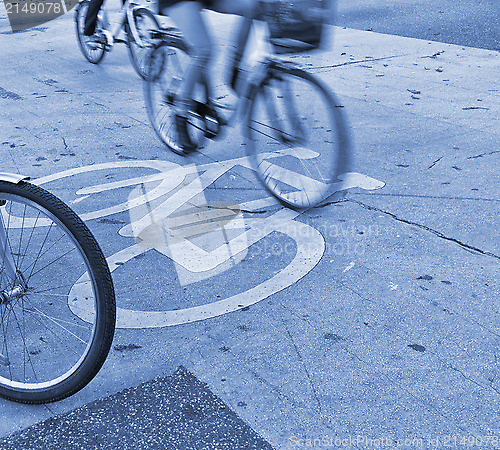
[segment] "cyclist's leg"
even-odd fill
[[[166,13],[176,24],[181,31],[190,51],[191,63],[184,76],[183,85],[184,108],[187,110],[195,84],[200,81],[203,71],[207,68],[210,63],[212,55],[212,41],[205,23],[201,14],[201,4],[196,1],[183,1],[165,9]]]
[[[160,4],[160,9],[162,13],[170,17],[181,31],[188,46],[190,51],[191,63],[184,75],[183,88],[176,118],[176,123],[181,143],[186,151],[193,151],[197,147],[191,142],[187,129],[187,115],[192,102],[192,96],[196,83],[201,81],[203,71],[207,69],[210,63],[212,54],[212,41],[205,23],[201,14],[202,4],[197,1],[182,1],[173,5],[163,8]]]
[[[209,0],[210,4],[209,9],[221,13],[242,16],[243,20],[241,21],[237,31],[236,45],[235,50],[237,55],[241,56],[244,50],[244,47],[247,41],[253,19],[257,16],[260,2],[257,0]]]
[[[91,36],[95,33],[95,29],[97,21],[98,14],[103,4],[104,0],[90,0],[85,19],[85,23],[84,34],[86,36]]]
[[[234,40],[235,44],[230,55],[229,74],[229,83],[232,89],[236,91],[236,85],[239,73],[239,64],[242,58],[250,32],[253,19],[258,16],[259,0],[210,0],[210,9],[220,13],[231,14],[243,16],[237,29],[236,35]]]

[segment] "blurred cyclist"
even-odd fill
[[[192,95],[195,85],[200,79],[203,69],[209,67],[213,54],[213,46],[211,37],[201,13],[202,9],[209,9],[221,13],[238,15],[244,17],[239,30],[234,57],[235,64],[231,73],[231,85],[234,89],[236,77],[238,72],[237,63],[241,57],[251,24],[251,18],[255,17],[258,6],[260,0],[159,0],[159,8],[160,14],[169,16],[175,23],[182,33],[190,49],[191,63],[184,75],[182,97],[175,121],[179,139],[185,154],[196,150],[196,145],[191,141],[187,129],[187,116],[192,100]],[[84,34],[91,37],[94,33],[98,14],[104,0],[91,0],[86,17]]]
[[[212,10],[221,13],[238,15],[248,18],[254,17],[257,6],[259,0],[161,0],[160,7],[160,12],[170,17],[181,31],[190,49],[191,63],[184,76],[181,103],[176,115],[176,126],[180,141],[185,153],[188,153],[195,150],[197,146],[192,143],[187,130],[187,114],[192,100],[192,95],[195,85],[200,79],[203,69],[209,67],[213,54],[213,46],[211,37],[201,13],[203,8]],[[248,19],[241,24],[239,43],[237,47],[241,47],[246,39],[250,27]],[[240,58],[242,50],[238,48],[235,55],[236,59]],[[234,87],[234,75],[231,83]]]

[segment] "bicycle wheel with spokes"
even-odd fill
[[[91,0],[84,0],[79,3],[75,9],[75,22],[77,39],[81,51],[84,57],[90,62],[97,65],[103,58],[106,52],[105,49],[104,44],[95,42],[92,36],[84,36],[85,20],[89,6]],[[96,25],[96,29],[102,29],[103,26],[99,17]]]
[[[127,41],[131,63],[138,74],[141,78],[145,79],[147,69],[146,65],[147,61],[147,55],[158,42],[158,39],[154,38],[150,35],[161,28],[156,18],[152,12],[145,8],[138,8],[133,10],[133,19],[139,41],[136,40],[133,34],[130,26],[128,22],[126,22],[126,29]]]
[[[60,400],[80,390],[96,375],[104,362],[112,342],[115,324],[115,301],[113,285],[106,261],[96,241],[86,226],[76,214],[57,198],[39,187],[23,182],[17,184],[0,182],[0,395],[14,401],[26,403],[42,403]]]
[[[175,114],[177,110],[177,103],[180,96],[185,72],[191,61],[187,47],[181,39],[170,41],[164,41],[149,54],[147,66],[147,74],[144,84],[144,91],[147,113],[153,127],[160,140],[174,152],[178,154],[184,154],[175,125]],[[190,114],[187,128],[192,142],[201,147],[204,136],[204,127],[203,118]],[[202,101],[206,101],[206,90],[202,87]]]
[[[302,209],[316,206],[328,197],[334,202],[332,195],[337,192],[336,198],[343,195],[342,175],[350,169],[351,155],[348,127],[334,95],[328,90],[313,76],[299,68],[289,65],[269,66],[267,75],[258,86],[254,87],[250,95],[251,100],[247,125],[247,147],[250,159],[261,182],[281,203],[289,207]]]

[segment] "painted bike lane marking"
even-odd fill
[[[163,161],[123,161],[76,168],[36,180],[37,185],[82,173],[106,169],[144,167],[158,170],[158,173],[79,189],[77,195],[87,196],[124,187],[134,187],[127,201],[98,211],[82,214],[85,221],[129,210],[131,222],[120,230],[120,236],[136,238],[136,243],[107,258],[112,273],[135,257],[155,249],[175,262],[178,275],[180,266],[188,276],[179,276],[180,282],[190,283],[189,275],[207,273],[206,279],[241,262],[250,247],[274,231],[288,236],[295,241],[296,253],[292,261],[283,269],[269,279],[248,290],[218,301],[194,307],[171,311],[146,311],[117,308],[117,327],[122,328],[151,328],[177,325],[217,317],[256,303],[292,285],[312,270],[321,259],[325,249],[325,241],[320,232],[309,225],[294,220],[301,212],[283,208],[266,218],[242,218],[241,210],[254,211],[279,203],[270,197],[233,205],[219,211],[222,216],[227,216],[220,230],[239,230],[231,238],[226,237],[212,250],[207,250],[190,240],[196,232],[213,234],[213,216],[207,221],[203,220],[203,214],[212,213],[202,199],[202,216],[173,214],[180,209],[193,206],[192,201],[198,196],[204,196],[204,190],[236,165],[251,167],[247,157],[197,166],[193,164],[183,166]],[[85,320],[92,308],[86,301],[88,285],[77,281],[70,293],[70,307],[75,314]],[[343,181],[338,185],[345,189],[357,187],[368,190],[379,189],[385,184],[360,173],[348,173],[340,177]],[[233,214],[237,208],[241,213]]]

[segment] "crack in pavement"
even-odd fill
[[[402,54],[400,55],[394,55],[385,57],[373,58],[369,58],[365,59],[348,61],[343,63],[336,64],[324,66],[315,66],[307,67],[307,70],[318,70],[327,69],[357,64],[368,62],[372,62],[377,61],[392,59],[404,56],[408,56],[406,54]]]
[[[446,420],[457,425],[458,428],[463,432],[470,432],[470,431],[457,422],[455,418],[432,404],[425,400],[419,395],[414,394],[408,387],[401,383],[385,371],[377,368],[373,369],[373,363],[365,360],[355,352],[351,350],[344,345],[344,350],[354,358],[375,372],[379,374],[380,378],[384,378],[391,384],[395,386],[411,397],[416,403],[425,407],[428,411],[432,411]]]
[[[385,378],[389,383],[408,394],[416,403],[424,406],[427,410],[435,412],[448,421],[455,422],[455,419],[447,413],[437,409],[435,405],[424,399],[418,396],[390,374],[387,370],[376,368],[372,371],[375,366],[373,361],[366,359],[355,350],[351,349],[349,343],[341,342],[339,344],[342,350],[357,360],[371,373],[376,373],[380,377]],[[492,389],[496,394],[500,392],[493,384],[492,380],[488,379],[489,383],[485,385],[475,379],[435,352],[429,351],[432,355],[445,365],[448,369],[457,373],[466,380],[475,385],[483,389]],[[312,325],[308,321],[297,315],[287,308],[282,307],[292,315],[305,322],[315,330],[320,331],[317,327]],[[406,335],[394,330],[386,329],[386,333],[393,334],[402,340],[406,339]],[[284,321],[283,323],[293,344],[296,346],[288,329]],[[342,286],[349,288],[348,284],[342,283]],[[457,425],[465,432],[467,429]],[[301,356],[297,348],[296,349],[300,359]],[[363,296],[353,291],[362,298]],[[496,353],[494,355],[496,362]],[[390,366],[384,365],[386,368]]]
[[[316,388],[310,375],[301,353],[300,352],[297,345],[294,340],[284,320],[282,318],[282,322],[284,326],[290,340],[293,346],[301,364],[302,364],[304,371],[309,382],[314,396],[319,408],[319,413],[323,412],[322,411],[321,403],[317,393]]]
[[[454,366],[450,364],[449,363],[448,367],[459,374],[465,379],[483,389],[486,389],[485,386],[468,376],[461,370]],[[488,387],[497,393],[500,394],[500,390],[491,385]]]
[[[289,401],[294,407],[300,408],[304,408],[304,403],[300,401],[296,401],[295,398],[290,397],[285,393],[277,386],[273,384],[254,370],[249,369],[248,373],[249,372],[255,380],[266,386],[272,392],[278,395],[282,399]]]
[[[440,232],[429,227],[406,219],[399,218],[395,214],[381,209],[373,206],[371,206],[356,200],[348,199],[348,201],[355,203],[371,211],[376,211],[382,213],[391,217],[397,221],[418,227],[435,235],[442,239],[453,242],[466,249],[471,251],[476,252],[482,255],[491,257],[500,260],[500,256],[488,251],[485,251],[460,241],[458,239],[449,237]]]
[[[373,192],[369,194],[370,197],[379,196],[385,196],[399,198],[399,197],[408,198],[412,198],[416,199],[420,198],[425,199],[453,200],[474,201],[496,202],[500,202],[500,199],[491,198],[475,197],[462,197],[448,196],[426,195],[409,194],[395,193],[387,193]],[[362,193],[353,193],[349,195],[360,196],[365,196],[368,194]]]
[[[397,55],[394,55],[376,58],[368,58],[357,60],[348,61],[343,63],[336,64],[324,66],[308,67],[308,70],[316,70],[333,68],[345,66],[362,63],[378,61],[387,60],[401,57],[408,56],[408,54],[401,54]],[[442,50],[442,51],[437,52],[432,55],[428,55],[420,57],[421,59],[428,58],[435,59],[446,51]]]
[[[454,420],[453,416],[449,418],[447,412],[439,410],[433,405],[426,400],[416,396],[411,390],[407,388],[385,370],[377,367],[375,370],[380,376],[387,379],[391,384],[401,389],[413,398],[416,402],[426,406],[428,410],[432,410],[448,420]],[[490,389],[496,393],[500,394],[500,390],[494,386],[492,380],[488,378],[489,383],[486,385],[475,379],[456,366],[451,362],[441,356],[436,352],[427,350],[428,352],[444,364],[446,368],[455,372],[469,382],[483,389]],[[341,345],[342,349],[361,363],[366,366],[372,368],[374,367],[373,361],[365,360],[364,355],[359,355],[356,351],[349,348],[349,344],[345,343]],[[386,333],[393,334],[402,340],[407,338],[406,334],[384,327]],[[496,352],[494,353],[495,363],[497,360]],[[389,368],[388,364],[383,366],[387,369]]]
[[[445,50],[441,50],[433,54],[434,55],[429,55],[421,57],[422,59],[427,58],[435,59],[442,54],[445,53]]]

